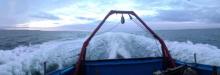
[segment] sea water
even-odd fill
[[[49,72],[73,65],[76,61],[78,57],[79,51],[84,41],[90,33],[89,32],[73,31],[37,31],[15,30],[1,30],[0,33],[0,75],[28,75],[43,74],[43,65],[46,61],[47,65],[47,71]],[[197,61],[198,63],[211,65],[220,66],[220,38],[219,40],[220,34],[220,29],[197,29],[195,30],[162,30],[156,31],[165,41],[171,54],[174,59],[190,63],[194,62],[193,55],[195,52],[197,55]],[[143,32],[134,32],[130,33],[126,32],[109,32],[105,33],[101,33],[94,37],[89,44],[86,59],[89,60],[115,59],[117,59],[118,55],[122,56],[126,58],[156,57],[161,56],[160,46],[158,41],[148,35]]]

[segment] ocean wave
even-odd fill
[[[64,67],[73,65],[78,57],[79,51],[85,38],[80,38],[76,40],[75,39],[59,40],[47,42],[40,44],[28,46],[21,46],[14,48],[16,49],[8,50],[0,50],[0,75],[26,75],[43,74],[43,65],[46,61],[47,65],[47,69],[48,71],[52,71],[56,69],[61,69]],[[159,44],[155,39],[147,37],[141,35],[137,35],[128,33],[117,33],[110,32],[98,35],[92,39],[88,47],[88,49],[86,59],[90,60],[113,59],[118,58],[118,55],[124,58],[130,58],[151,57],[156,57],[161,56],[160,47],[158,46]],[[189,41],[184,42],[170,41],[165,41],[173,58],[179,60],[187,62],[194,62],[193,59],[193,54],[196,53],[197,55],[197,62],[202,64],[206,64],[220,66],[220,63],[218,62],[220,57],[219,52],[220,54],[220,49],[219,49],[215,46],[214,46],[207,44],[196,43],[196,44]]]

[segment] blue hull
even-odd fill
[[[153,58],[147,58],[129,59],[122,59],[106,60],[88,61],[86,61],[85,68],[85,75],[153,75],[153,72],[160,70],[163,70],[162,59],[163,58],[157,57]],[[212,75],[213,69],[213,67],[208,65],[196,64],[188,64],[190,67],[196,71],[198,75]],[[49,73],[49,75],[74,75],[72,74],[75,68],[71,67],[69,67],[61,70],[59,70]],[[179,61],[175,63],[178,65],[183,65],[186,63],[180,62]],[[219,68],[218,66],[217,68]]]

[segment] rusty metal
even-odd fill
[[[135,12],[131,11],[123,11],[111,10],[104,18],[101,22],[94,30],[91,34],[85,41],[83,44],[83,46],[82,46],[79,58],[76,64],[76,68],[74,72],[74,75],[84,75],[83,72],[84,74],[83,70],[84,72],[84,68],[86,53],[86,49],[90,41],[94,36],[97,32],[102,26],[108,17],[113,14],[126,14],[135,16],[141,23],[153,36],[153,37],[157,39],[161,45],[162,53],[163,53],[164,63],[165,68],[174,68],[176,66],[170,54],[169,53],[168,49],[164,41],[151,29],[147,25],[143,20],[142,21]]]

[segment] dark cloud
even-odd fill
[[[91,18],[83,17],[77,17],[78,19],[85,20],[97,20],[95,18]]]
[[[161,2],[159,1],[155,2],[154,0],[153,3],[155,5],[150,4],[151,7],[149,8],[156,9],[157,7],[166,8],[167,6],[171,8],[167,9],[159,9],[157,10],[158,14],[156,16],[152,17],[147,16],[143,17],[147,20],[152,21],[162,21],[179,22],[190,22],[194,21],[195,22],[212,23],[220,23],[220,1],[216,0],[209,0],[205,1],[197,0],[171,0],[167,0],[166,2],[162,1]],[[146,8],[149,6],[147,5],[142,5]],[[159,6],[154,6],[157,5]],[[143,7],[142,9],[144,9]]]
[[[182,22],[185,21],[192,21],[196,18],[195,17],[192,13],[191,11],[183,10],[170,10],[166,11],[161,11],[158,13],[160,14],[155,17],[159,19],[159,20],[168,21]]]
[[[158,15],[153,18],[155,18],[162,21],[169,21],[180,22],[195,21],[201,22],[214,23],[220,23],[220,8],[211,8],[205,9],[205,8],[193,10],[192,11],[189,7],[188,9],[176,10],[163,10],[159,11],[159,14]]]
[[[209,7],[207,8],[201,9],[198,13],[197,11],[197,16],[198,20],[203,21],[210,23],[220,23],[220,7],[210,7],[212,8]]]
[[[29,17],[40,19],[44,19],[55,20],[59,20],[60,18],[59,17],[52,14],[46,13],[40,12],[42,13],[38,13],[34,15],[32,15]]]

